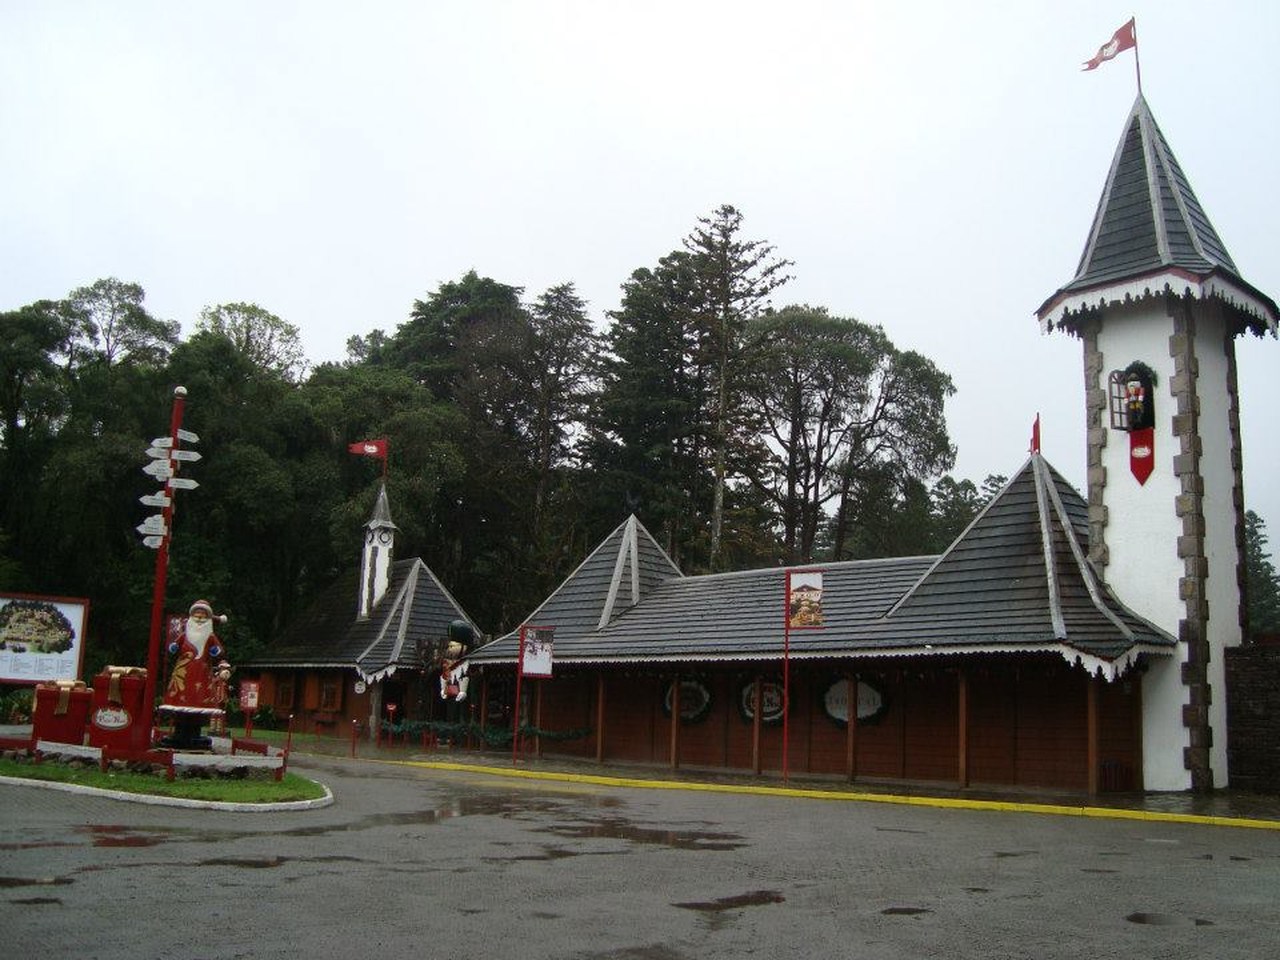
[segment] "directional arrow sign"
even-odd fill
[[[161,508],[169,506],[171,502],[171,498],[161,491],[157,493],[146,495],[139,498],[140,502],[146,505]]]
[[[171,437],[161,437],[151,440],[151,446],[161,448],[171,448],[173,444],[173,441]]]
[[[164,535],[166,531],[163,515],[157,514],[146,518],[143,523],[137,526],[136,530],[140,533],[147,535]]]
[[[187,443],[199,443],[199,436],[193,432],[180,428],[177,432],[178,439]]]
[[[168,481],[167,486],[171,489],[186,489],[188,490],[197,488],[199,484],[194,479],[186,478],[171,477]]]
[[[147,536],[143,538],[143,544],[148,547],[153,549],[157,549],[164,543],[164,537],[159,535],[155,535],[151,536]]]
[[[170,455],[174,460],[192,462],[202,459],[202,455],[198,452],[193,450],[187,450],[179,449],[171,451]]]
[[[151,446],[146,451],[146,455],[155,459],[168,459],[173,454],[177,454],[166,447]]]
[[[173,468],[171,462],[167,460],[154,460],[142,468],[143,472],[159,480],[167,480],[173,476]]]

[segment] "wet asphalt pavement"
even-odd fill
[[[622,960],[765,957],[948,958],[1275,957],[1280,939],[1280,831],[1224,827],[551,782],[296,754],[290,767],[331,787],[335,803],[307,811],[239,813],[158,806],[0,783],[0,927],[8,956],[100,958],[616,958]]]

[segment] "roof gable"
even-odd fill
[[[988,644],[1058,644],[1111,675],[1121,671],[1140,652],[1172,646],[1174,639],[1121,605],[1105,586],[1086,557],[1088,508],[1080,495],[1037,453],[1033,453],[1016,475],[884,618],[886,630],[923,637],[932,645]]]
[[[358,618],[353,611],[349,592],[337,588],[326,591],[281,637],[245,667],[319,667],[354,668],[365,680],[378,680],[405,668],[415,669],[421,666],[420,644],[433,644],[446,636],[450,621],[464,620],[480,633],[463,609],[420,557],[396,561],[392,566],[388,591],[367,618]]]

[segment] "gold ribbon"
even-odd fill
[[[141,667],[131,666],[126,667],[109,665],[103,671],[108,677],[108,702],[122,704],[121,689],[121,678],[128,676],[139,676],[145,678],[147,669]]]
[[[56,680],[49,684],[44,684],[40,686],[46,690],[52,688],[57,690],[58,696],[54,711],[54,716],[60,716],[68,714],[71,692],[75,690],[83,690],[87,688],[83,681],[75,680]]]

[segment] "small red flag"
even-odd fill
[[[1110,41],[1100,47],[1096,55],[1084,64],[1082,69],[1091,70],[1096,68],[1105,61],[1112,59],[1124,50],[1136,48],[1136,28],[1135,19],[1132,19],[1116,31]]]
[[[385,461],[387,457],[387,438],[380,438],[373,440],[360,441],[350,444],[348,448],[350,453],[380,459]]]
[[[1038,412],[1033,423],[1030,450],[1031,453],[1039,453],[1041,448],[1040,433],[1040,416]]]

